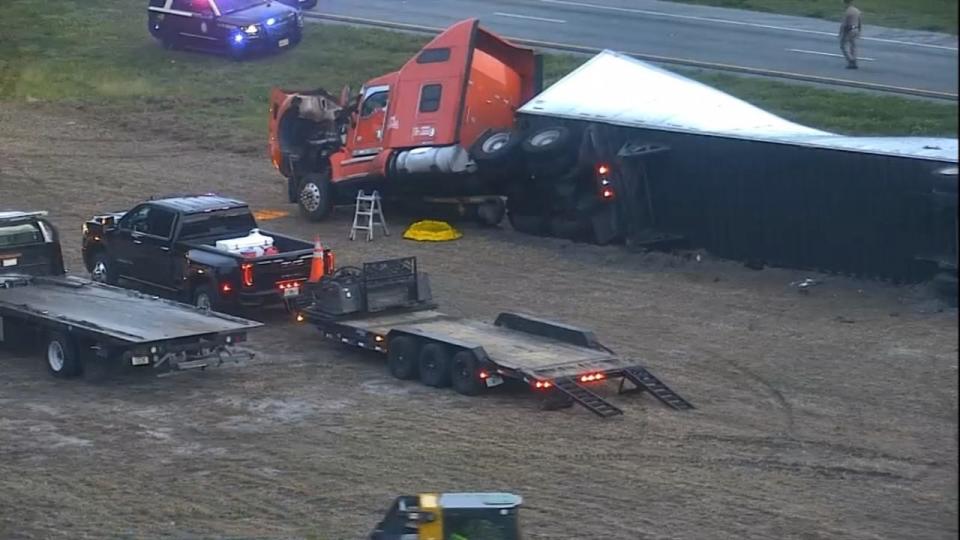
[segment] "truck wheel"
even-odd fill
[[[451,373],[452,385],[455,391],[463,395],[472,396],[478,395],[481,391],[483,387],[479,375],[478,363],[474,353],[470,351],[460,351],[453,356]]]
[[[419,357],[419,369],[420,379],[425,385],[438,388],[449,386],[451,382],[451,361],[449,352],[447,347],[441,344],[435,343],[431,343],[424,346],[420,352]]]
[[[539,215],[519,214],[515,212],[507,212],[509,222],[515,231],[525,234],[539,236],[544,236],[547,232],[548,221]]]
[[[47,339],[45,351],[48,369],[53,376],[61,378],[69,378],[78,375],[80,371],[80,364],[74,340],[69,336],[63,333],[56,332],[50,334]]]
[[[113,285],[117,285],[119,280],[112,262],[109,257],[105,252],[102,251],[94,255],[92,263],[91,274],[92,281]]]
[[[207,310],[216,311],[218,306],[218,301],[219,299],[214,289],[208,285],[204,284],[196,287],[193,292],[192,299],[192,304],[196,307]]]
[[[532,131],[526,138],[523,143],[523,149],[528,154],[541,155],[558,153],[567,149],[571,138],[570,130],[563,126],[549,126]]]
[[[478,162],[485,162],[503,161],[515,151],[520,142],[521,138],[518,132],[512,130],[489,131],[478,139],[470,149],[470,155]]]
[[[506,206],[502,199],[498,198],[479,204],[477,208],[477,220],[481,225],[489,227],[495,227],[502,221],[506,212]]]
[[[316,222],[324,220],[330,213],[333,207],[333,201],[331,195],[330,174],[327,172],[318,174],[314,173],[306,175],[300,180],[298,192],[298,204],[301,212],[308,220]]]
[[[405,336],[401,336],[390,339],[388,346],[388,368],[391,374],[398,379],[407,380],[414,379],[417,375],[419,348],[418,343],[414,338]]]

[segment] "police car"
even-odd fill
[[[303,17],[300,10],[280,2],[268,0],[150,0],[148,11],[149,32],[167,48],[184,48],[210,50],[225,52],[236,58],[240,58],[251,52],[286,48],[296,45],[302,38]]]

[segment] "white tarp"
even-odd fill
[[[793,123],[713,88],[631,57],[611,51],[603,51],[551,86],[520,108],[521,113],[607,123],[615,125],[837,149],[850,151],[957,162],[958,139],[919,137],[852,137],[834,134]]]

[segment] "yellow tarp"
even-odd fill
[[[456,240],[462,237],[461,233],[445,222],[429,220],[423,220],[412,224],[404,233],[403,238],[418,241],[431,241],[435,242]]]

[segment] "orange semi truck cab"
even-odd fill
[[[274,88],[270,95],[269,142],[271,158],[276,168],[287,178],[290,202],[298,203],[303,214],[312,220],[324,220],[334,204],[351,203],[358,189],[377,188],[387,196],[414,196],[457,197],[501,193],[521,137],[515,127],[517,109],[538,93],[542,86],[542,59],[530,49],[517,47],[481,27],[475,18],[457,23],[436,37],[399,70],[367,81],[356,95],[345,89],[338,98],[322,90],[296,91]]]

